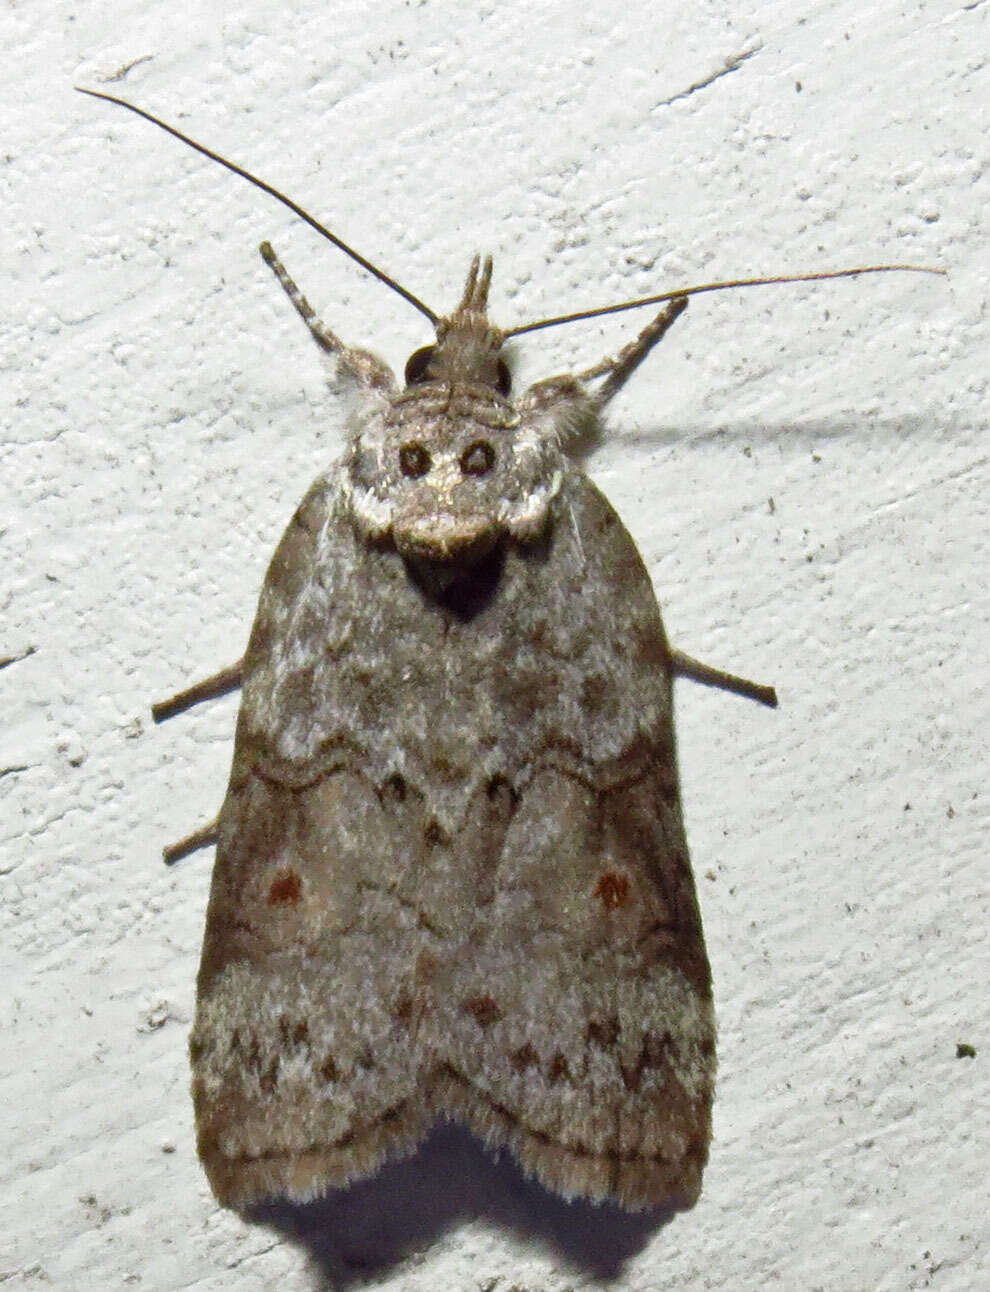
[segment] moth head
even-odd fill
[[[390,446],[398,472],[394,487],[391,530],[396,549],[406,558],[470,565],[488,555],[506,531],[504,489],[512,487],[512,431],[455,422],[437,421],[421,427],[404,427]]]
[[[476,256],[471,264],[463,296],[456,310],[449,316],[439,318],[436,323],[436,343],[413,352],[405,366],[405,378],[407,389],[432,382],[487,387],[506,398],[511,390],[511,374],[501,352],[505,337],[503,332],[491,324],[487,315],[487,305],[492,273],[492,257],[486,257],[483,263]]]
[[[505,335],[488,321],[487,304],[493,262],[474,258],[460,304],[450,316],[436,320],[436,344],[414,352],[406,367],[407,390],[361,425],[345,467],[351,510],[359,532],[376,542],[390,542],[405,559],[463,568],[484,560],[505,537],[524,544],[534,542],[545,533],[562,478],[558,437],[527,421],[509,401],[510,373],[501,352]]]

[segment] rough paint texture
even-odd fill
[[[561,441],[589,401],[574,378],[536,386],[517,404],[434,363],[421,386],[390,394],[370,356],[344,351],[341,363],[368,395],[344,463],[313,484],[271,562],[249,646],[231,782],[221,814],[192,1048],[200,1152],[219,1200],[232,1206],[279,1193],[301,1200],[374,1171],[386,1158],[410,1151],[440,1115],[456,1116],[564,1196],[610,1197],[628,1207],[693,1202],[708,1151],[715,1058],[710,979],[680,813],[672,720],[670,657],[651,583],[632,541],[607,501],[566,456]],[[437,348],[476,344],[487,285],[473,280]]]
[[[2,1292],[383,1292],[564,1292],[973,1292],[990,1287],[987,847],[990,834],[990,453],[989,93],[990,7],[862,3],[586,6],[296,5],[255,0],[222,9],[35,0],[5,7],[5,256],[2,656],[38,650],[0,672],[5,724],[0,778],[3,979]],[[467,269],[447,248],[492,246],[498,284],[517,288],[497,319],[598,303],[706,275],[836,265],[857,254],[948,265],[950,286],[917,278],[699,300],[677,324],[690,361],[657,352],[611,409],[611,446],[595,476],[637,541],[655,585],[672,645],[763,672],[783,687],[778,718],[679,680],[674,685],[682,800],[715,984],[720,1060],[712,1151],[700,1199],[607,1279],[559,1252],[556,1204],[482,1169],[456,1143],[340,1202],[311,1244],[217,1211],[192,1144],[185,1043],[213,854],[168,871],[159,849],[219,809],[229,775],[236,696],[150,730],[146,704],[242,653],[267,563],[308,485],[338,452],[312,445],[340,423],[296,315],[253,274],[251,239],[282,227],[268,205],[146,125],[74,93],[144,54],[156,55],[110,85],[285,184],[446,309]],[[399,302],[359,284],[304,232],[293,268],[326,318],[358,343],[416,348],[418,328]],[[606,352],[593,324],[519,343],[535,378]],[[425,1239],[416,1185],[440,1192],[446,1167],[452,1187]],[[407,1251],[382,1263],[391,1206],[404,1213]],[[736,71],[656,109],[758,42],[763,48]],[[346,1242],[354,1271],[330,1277],[319,1257]],[[166,999],[171,1017],[148,1030],[145,1012]],[[955,1059],[957,1041],[973,1042],[976,1061]]]

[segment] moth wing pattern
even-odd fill
[[[439,1116],[454,1115],[494,1147],[505,1146],[544,1184],[566,1196],[609,1197],[629,1208],[693,1203],[707,1156],[715,1062],[710,978],[683,829],[676,776],[669,653],[652,586],[635,546],[608,502],[577,466],[567,463],[550,528],[537,543],[502,545],[474,573],[470,597],[428,598],[394,550],[363,540],[345,519],[341,480],[333,472],[317,481],[294,517],[269,567],[248,649],[231,781],[222,811],[191,1048],[200,1153],[218,1200],[234,1206],[279,1193],[301,1201],[370,1173],[386,1160],[411,1151]]]
[[[452,1107],[490,1144],[508,1144],[524,1166],[555,1192],[616,1200],[629,1207],[694,1202],[708,1153],[715,1060],[715,1031],[710,976],[682,822],[676,771],[668,648],[651,583],[634,544],[605,497],[575,469],[563,496],[572,524],[563,522],[529,603],[542,618],[529,629],[552,661],[534,728],[509,775],[518,795],[490,882],[491,902],[439,970],[423,1030],[426,1051],[444,1056],[440,1107]],[[560,625],[558,640],[547,642],[551,624]]]

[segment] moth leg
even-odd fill
[[[266,240],[259,247],[262,258],[271,269],[320,348],[333,356],[362,386],[380,389],[390,392],[395,389],[395,380],[391,369],[377,357],[363,350],[346,346],[320,319],[287,271],[270,244]]]
[[[218,818],[214,818],[211,822],[163,849],[163,859],[166,865],[173,865],[178,861],[196,851],[216,844],[218,837]]]
[[[629,343],[613,358],[608,358],[577,375],[579,381],[586,382],[602,377],[607,378],[597,392],[597,402],[603,407],[620,389],[663,337],[688,304],[688,297],[677,297],[670,301],[660,313]]]
[[[705,664],[678,650],[670,649],[670,661],[674,674],[690,678],[702,684],[732,692],[753,700],[772,708],[777,708],[778,702],[775,687],[762,685]]]
[[[687,306],[687,297],[679,297],[670,302],[635,339],[624,347],[617,356],[608,358],[577,374],[565,374],[538,381],[528,389],[520,402],[520,411],[540,413],[563,410],[568,420],[580,425],[587,416],[596,414],[617,392],[663,337],[671,325]],[[584,388],[584,383],[606,377],[600,389],[590,396]]]
[[[163,701],[153,704],[151,710],[153,721],[157,724],[177,715],[203,701],[220,697],[240,687],[242,683],[244,662],[243,657],[234,664],[201,681]]]

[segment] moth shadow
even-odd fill
[[[630,1213],[611,1203],[566,1202],[528,1179],[506,1154],[494,1158],[469,1132],[450,1123],[437,1127],[412,1157],[387,1165],[378,1175],[307,1204],[275,1202],[253,1207],[243,1213],[245,1220],[268,1226],[306,1250],[316,1271],[334,1288],[344,1289],[382,1272],[439,1239],[461,1221],[480,1219],[546,1246],[573,1269],[606,1281],[620,1275],[623,1266],[676,1214],[666,1209]]]
[[[700,422],[646,424],[637,430],[618,429],[607,435],[592,461],[597,464],[612,461],[617,464],[627,459],[629,449],[638,447],[645,450],[669,448],[682,452],[705,452],[714,446],[721,451],[727,445],[738,443],[766,446],[777,442],[796,452],[802,452],[828,441],[854,440],[858,445],[877,443],[888,445],[894,441],[909,443],[932,438],[935,428],[946,424],[946,418],[933,410],[930,414],[886,418],[873,416],[839,416],[772,422],[750,418],[736,417],[714,425]]]

